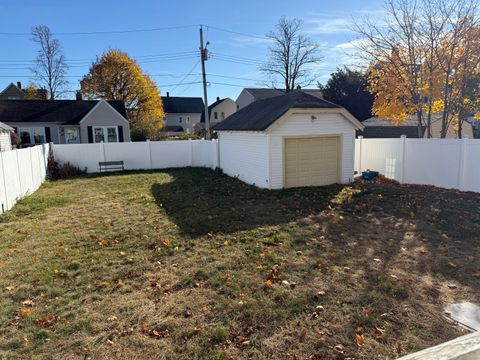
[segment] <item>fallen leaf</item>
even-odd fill
[[[375,327],[374,330],[375,330],[375,334],[379,335],[383,335],[385,331],[384,329],[377,327]]]
[[[161,241],[164,246],[168,246],[170,244],[170,240],[168,239],[162,239],[162,241]]]
[[[33,306],[34,304],[34,302],[32,300],[28,299],[26,301],[25,299],[22,303],[22,305],[27,306]]]
[[[88,218],[87,220],[87,224],[91,225],[92,223],[93,225],[93,219],[92,218]]]
[[[111,316],[107,318],[107,321],[114,321],[118,319],[116,316]]]
[[[289,354],[287,353],[285,357],[285,360],[293,360],[293,357]]]
[[[451,268],[454,269],[456,269],[458,266],[454,263],[451,261],[449,261],[447,265]]]
[[[338,353],[342,354],[344,353],[344,349],[343,345],[339,344],[332,346],[332,349]]]
[[[51,327],[59,320],[60,320],[60,317],[51,315],[50,316],[46,316],[37,320],[35,320],[35,324],[46,328]]]
[[[22,316],[30,316],[32,314],[32,310],[30,309],[24,308],[19,310],[19,314]]]
[[[55,252],[54,256],[57,257],[61,257],[61,253],[57,251],[58,252]]]
[[[356,342],[357,346],[362,347],[364,345],[365,341],[364,335],[358,334],[356,334]]]
[[[117,285],[118,286],[125,286],[125,282],[121,280],[118,280]]]
[[[266,280],[265,285],[266,288],[270,288],[272,283],[271,280]]]
[[[10,291],[14,290],[15,287],[13,286],[7,286],[4,288],[8,291]]]

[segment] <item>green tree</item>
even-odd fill
[[[125,53],[117,50],[110,50],[106,52],[92,64],[87,75],[85,75],[81,81],[81,91],[84,96],[91,99],[122,100],[125,104],[128,116],[131,122],[132,132],[144,134],[148,139],[157,139],[159,136],[159,132],[163,125],[164,112],[160,92],[155,84],[148,75],[144,74],[138,64]]]
[[[372,116],[372,107],[374,99],[374,95],[369,92],[368,87],[369,85],[368,76],[364,73],[346,68],[338,69],[333,73],[325,85],[318,84],[323,93],[323,97],[327,100],[344,107],[359,120],[362,121]]]

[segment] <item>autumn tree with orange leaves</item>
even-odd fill
[[[418,1],[404,0],[387,0],[386,7],[387,17],[384,25],[367,19],[355,27],[363,40],[357,43],[361,53],[370,64],[369,73],[370,90],[375,96],[372,112],[377,116],[399,125],[406,119],[412,117],[417,120],[419,137],[422,137],[425,129],[427,137],[431,137],[431,123],[433,114],[440,113],[442,122],[441,137],[445,137],[449,127],[455,127],[458,137],[462,137],[462,125],[470,112],[478,109],[474,96],[478,91],[479,61],[480,57],[478,13],[478,3],[474,0],[422,0]]]
[[[84,96],[91,99],[122,100],[125,104],[128,117],[131,122],[132,132],[149,139],[157,139],[159,136],[159,132],[163,125],[164,112],[160,93],[157,87],[150,77],[142,72],[140,66],[125,53],[115,50],[110,50],[106,52],[92,64],[87,75],[85,75],[81,81],[81,91]]]

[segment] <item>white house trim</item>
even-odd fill
[[[310,114],[314,115],[329,114],[338,114],[342,115],[345,119],[351,123],[358,129],[362,130],[366,127],[345,109],[341,108],[313,109],[304,109],[292,108],[282,115],[265,129],[265,132],[269,132],[279,126],[291,116],[298,114]]]
[[[123,116],[105,100],[99,100],[97,104],[80,120],[78,124],[81,124],[87,119],[91,116],[91,114],[95,112],[97,107],[101,104],[103,103],[107,104],[116,115],[118,117],[122,119],[126,124],[130,125],[129,121]]]

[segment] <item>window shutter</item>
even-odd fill
[[[49,143],[51,142],[51,134],[50,127],[45,127],[45,132],[46,142]]]
[[[123,126],[118,126],[118,132],[119,142],[124,142]]]
[[[93,139],[93,130],[92,126],[88,126],[87,128],[88,138],[88,143],[92,143],[94,142]]]

